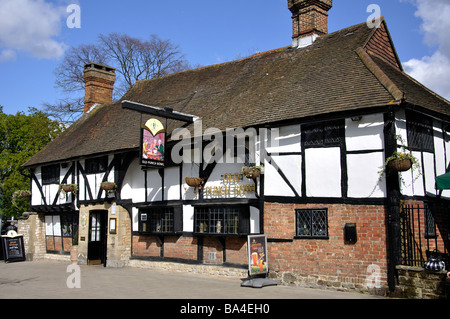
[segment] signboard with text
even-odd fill
[[[22,234],[17,236],[1,236],[1,242],[3,251],[3,255],[5,262],[20,261],[25,261],[25,254]]]
[[[263,274],[267,274],[268,272],[267,244],[267,239],[266,235],[248,235],[248,250],[249,272],[250,276]]]

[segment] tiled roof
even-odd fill
[[[311,46],[300,49],[286,47],[262,53],[240,60],[205,67],[169,75],[162,78],[137,82],[122,99],[158,107],[170,107],[177,111],[198,116],[202,119],[204,129],[211,127],[223,130],[227,128],[246,127],[296,119],[309,118],[331,113],[354,112],[387,106],[393,103],[409,103],[450,116],[449,102],[431,92],[405,74],[395,62],[391,51],[389,60],[374,56],[375,40],[368,51],[365,47],[376,32],[363,23],[318,38]],[[104,153],[117,152],[139,148],[140,126],[150,117],[121,107],[121,100],[112,103],[98,106],[91,112],[85,115],[65,132],[27,162],[24,166],[29,166]],[[181,126],[182,122],[168,121],[168,130]]]

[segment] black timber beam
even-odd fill
[[[136,111],[147,114],[149,114],[166,118],[171,119],[177,120],[190,123],[194,123],[194,115],[185,114],[173,111],[173,109],[165,107],[163,109],[135,102],[124,100],[126,101],[122,101],[122,108],[128,109]]]

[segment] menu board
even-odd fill
[[[22,234],[17,236],[1,236],[1,242],[3,251],[3,255],[5,262],[20,261],[25,261],[25,254]]]

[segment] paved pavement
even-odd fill
[[[277,285],[259,288],[240,287],[241,279],[178,272],[127,267],[123,268],[105,268],[101,266],[79,266],[78,270],[71,270],[66,263],[61,262],[41,261],[5,263],[0,260],[0,298],[9,299],[181,299],[185,300],[202,299],[361,299],[383,299],[379,297],[355,292],[342,292]]]

